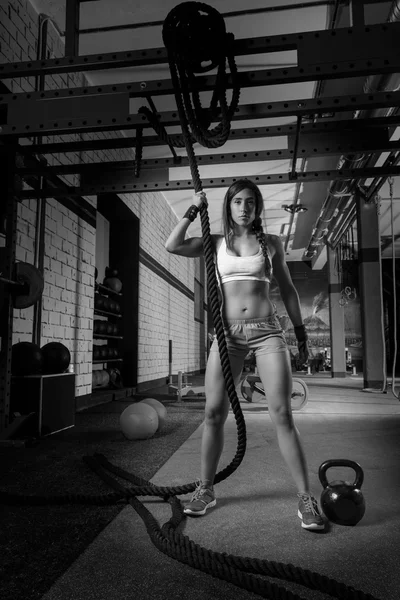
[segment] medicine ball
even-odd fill
[[[114,367],[107,370],[109,374],[110,378],[109,381],[110,386],[116,388],[122,388],[123,386],[120,370]]]
[[[99,321],[98,327],[97,329],[97,333],[101,334],[105,334],[107,330],[107,321]]]
[[[99,380],[99,372],[98,370],[94,370],[92,373],[92,387],[94,387],[98,386]]]
[[[104,359],[105,358],[106,358],[108,354],[108,350],[107,346],[103,345],[104,346],[100,346],[100,348],[99,353],[100,351],[99,357]]]
[[[40,374],[43,367],[43,354],[39,346],[30,342],[20,342],[12,345],[12,360],[11,365],[12,375],[19,376]]]
[[[95,294],[94,300],[94,304],[95,308],[100,309],[102,309],[104,305],[104,297],[99,294]]]
[[[117,277],[118,275],[118,270],[113,268],[107,267],[105,269],[105,273],[106,277]]]
[[[110,380],[110,376],[107,370],[103,370],[102,373],[102,384],[103,386],[107,386],[109,384]]]
[[[106,277],[103,282],[104,285],[110,289],[118,293],[121,292],[122,287],[122,283],[120,279],[116,277]]]
[[[69,350],[65,345],[59,342],[50,342],[42,347],[43,361],[43,372],[49,374],[64,373],[68,368],[70,363],[71,357]]]

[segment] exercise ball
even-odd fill
[[[142,402],[129,405],[120,415],[120,425],[122,432],[126,438],[130,440],[139,439],[147,439],[153,436],[158,427],[158,412],[151,406]]]
[[[11,365],[12,375],[20,376],[29,375],[35,375],[41,373],[43,366],[43,354],[39,346],[30,342],[20,342],[12,345],[12,360]]]
[[[163,427],[166,421],[167,415],[167,410],[165,406],[159,401],[153,398],[146,398],[141,401],[141,402],[153,407],[157,412],[158,415],[159,425],[158,429],[161,430]]]
[[[49,374],[63,373],[68,369],[71,357],[68,348],[60,342],[50,342],[42,347],[43,361],[43,372]]]

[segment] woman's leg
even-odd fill
[[[205,391],[206,401],[204,427],[202,436],[201,455],[201,480],[209,486],[212,486],[222,452],[224,443],[224,425],[228,415],[230,405],[220,360],[219,352],[212,351],[209,355],[206,371],[205,380]],[[230,355],[231,372],[236,385],[238,382],[243,368],[244,358]]]
[[[299,493],[309,492],[309,481],[306,460],[298,430],[294,424],[291,407],[292,377],[290,362],[288,353],[281,351],[276,353],[258,354],[257,359],[257,367],[265,392],[268,404],[268,409],[277,434],[278,443],[282,455],[289,469],[297,487]]]

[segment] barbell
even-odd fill
[[[44,279],[42,273],[34,265],[21,261],[14,264],[13,275],[14,279],[5,278],[0,272],[0,283],[10,288],[9,292],[11,296],[13,308],[18,309],[23,309],[34,305],[40,298],[43,292],[44,286]]]
[[[240,384],[240,391],[242,396],[247,402],[252,403],[266,402],[265,392],[260,377],[252,373],[248,373]],[[292,379],[291,405],[292,410],[300,410],[307,404],[308,398],[308,387],[302,379],[294,377]]]

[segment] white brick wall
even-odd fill
[[[94,275],[95,257],[95,230],[52,198],[47,204],[45,230],[44,287],[42,325],[42,344],[55,340],[63,342],[70,350],[76,374],[76,395],[83,395],[91,392]],[[139,350],[138,383],[168,376],[168,339],[173,340],[173,372],[199,369],[203,364],[203,352],[199,347],[200,325],[194,321],[194,303],[140,263],[139,276]],[[194,276],[198,277],[198,261],[170,255],[164,250],[164,243],[177,220],[162,194],[149,192],[142,194],[128,194],[120,196],[140,220],[140,246],[193,292]],[[38,15],[28,0],[11,0],[0,4],[0,62],[35,60],[37,51]],[[18,205],[18,224],[17,259],[33,263],[36,214],[36,200],[29,200]],[[134,155],[131,149],[48,156],[49,164],[54,165],[81,161],[86,162],[133,159]],[[13,342],[32,340],[33,308],[14,312]],[[83,73],[54,75],[46,78],[46,88],[85,86]],[[47,56],[52,57],[64,56],[64,45],[54,28],[49,23]],[[33,77],[6,81],[11,91],[17,93],[33,90],[35,82]],[[44,137],[43,143],[80,140],[77,134]],[[115,137],[116,133],[84,134],[83,139],[98,139]],[[69,176],[64,179],[71,185],[78,185],[78,176]],[[96,207],[96,197],[86,197],[90,204]]]
[[[172,339],[173,353],[172,371],[176,374],[179,370],[188,371],[199,370],[203,365],[204,352],[199,347],[200,324],[194,321],[194,302],[173,287],[167,284],[164,279],[153,272],[147,267],[140,263],[139,272],[139,340],[138,383],[167,376],[169,372],[169,340]],[[124,201],[140,219],[140,246],[162,266],[193,292],[195,277],[199,278],[199,261],[169,254],[164,247],[166,239],[177,222],[176,216],[170,208],[162,194],[153,192],[120,195]]]

